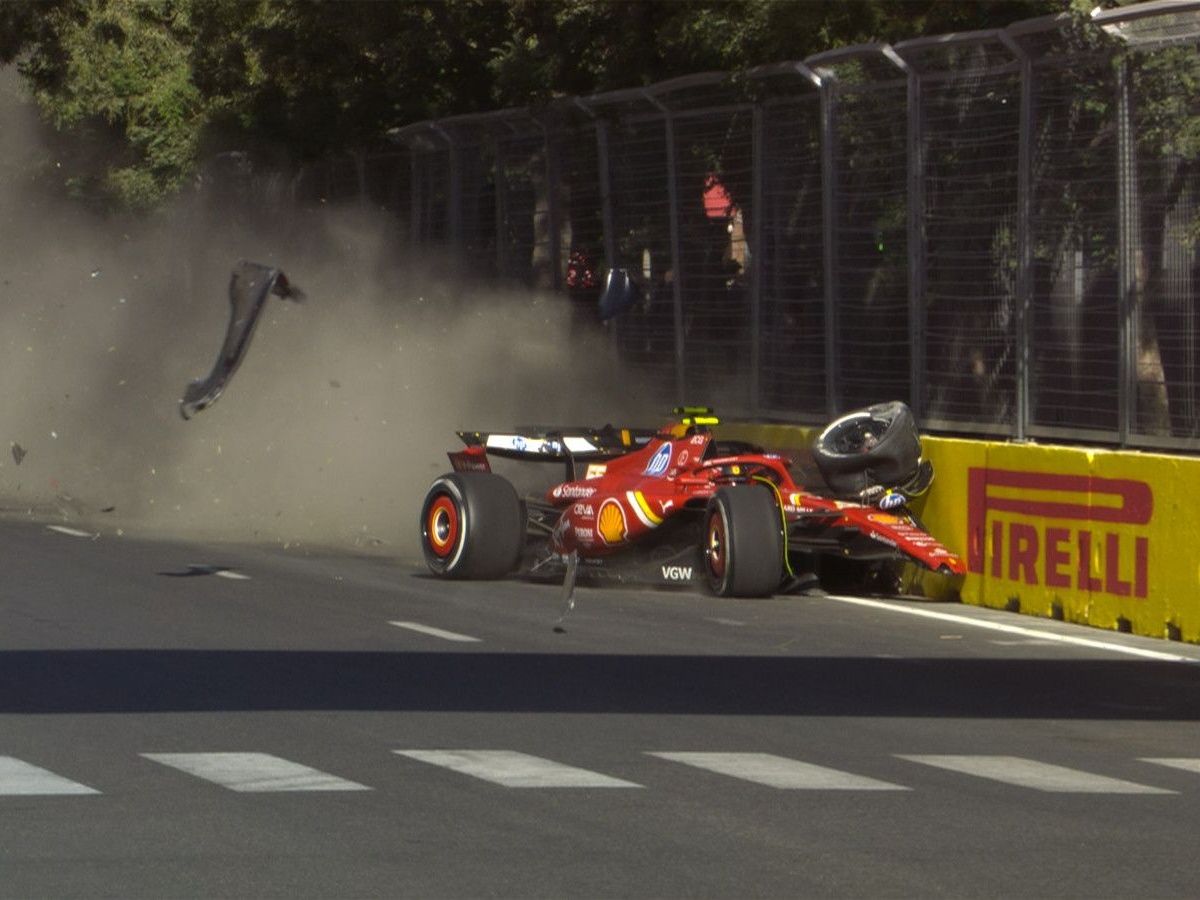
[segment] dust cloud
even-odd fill
[[[490,290],[454,277],[456,263],[403,255],[389,219],[361,209],[295,213],[263,226],[223,215],[198,195],[185,197],[171,210],[137,222],[93,215],[76,204],[51,199],[23,179],[31,158],[51,167],[33,110],[18,98],[13,73],[0,69],[0,513],[60,522],[105,536],[164,535],[198,539],[270,542],[290,548],[350,547],[414,560],[419,554],[415,522],[428,482],[448,468],[445,452],[458,446],[455,429],[506,429],[518,424],[655,424],[664,404],[614,369],[609,341],[599,327],[573,319],[568,300],[521,290]],[[206,376],[216,359],[229,316],[228,283],[232,266],[240,257],[280,268],[308,294],[303,305],[270,298],[244,362],[217,404],[187,422],[176,407],[188,380]]]

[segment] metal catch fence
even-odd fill
[[[1200,173],[1200,1],[1124,6],[1081,21],[1066,15],[1028,20],[1003,29],[846,48],[747,72],[698,74],[642,89],[563,99],[544,108],[511,110],[418,123],[393,131],[394,149],[339,182],[388,204],[407,224],[407,241],[456,247],[482,275],[561,292],[575,303],[595,298],[605,269],[625,267],[643,281],[648,303],[612,326],[614,350],[685,403],[716,397],[724,413],[812,423],[881,399],[904,399],[926,430],[1191,450],[1200,449],[1197,304]]]

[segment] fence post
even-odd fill
[[[576,98],[576,103],[594,122],[597,145],[597,154],[598,178],[600,193],[602,228],[607,269],[618,268],[618,244],[615,229],[609,151],[609,135],[607,122],[593,111],[582,99]],[[610,352],[614,361],[619,359],[619,345],[618,330],[620,326],[619,321],[612,321],[610,331]]]
[[[498,277],[507,278],[509,274],[507,227],[508,223],[508,183],[505,165],[505,156],[502,143],[493,133],[490,137],[495,167],[495,215],[496,263]]]
[[[552,138],[552,130],[541,122],[545,144],[547,176],[549,197],[549,230],[551,238],[550,255],[550,262],[552,269],[552,286],[555,291],[561,291],[564,284],[562,258],[562,227],[563,217],[561,207],[562,200],[561,181],[561,163],[558,142]]]
[[[1136,386],[1138,342],[1137,313],[1137,249],[1139,245],[1136,157],[1132,120],[1132,104],[1129,60],[1125,56],[1117,65],[1116,87],[1117,91],[1118,279],[1118,439],[1121,446],[1128,446],[1135,423],[1137,390]]]
[[[925,367],[926,354],[925,273],[927,254],[926,230],[924,133],[921,74],[916,65],[909,64],[891,46],[883,46],[882,54],[906,75],[907,203],[907,253],[909,355],[909,402],[919,420],[925,413]]]
[[[412,250],[418,249],[422,241],[421,231],[423,223],[422,209],[423,205],[423,182],[421,178],[421,168],[418,152],[410,146],[409,152],[411,187],[410,206],[410,233],[409,237]]]
[[[424,239],[423,230],[424,225],[425,187],[423,156],[425,151],[423,139],[418,134],[419,129],[430,130],[431,123],[419,123],[412,126],[391,129],[387,135],[392,141],[405,147],[408,153],[410,186],[409,207],[409,243],[412,249],[418,249]]]
[[[761,330],[761,305],[763,264],[762,239],[765,208],[764,161],[764,113],[761,102],[756,101],[752,113],[752,143],[751,154],[752,182],[750,239],[749,303],[751,320],[750,327],[751,342],[750,351],[750,413],[757,416],[759,408],[762,328]]]
[[[447,148],[449,181],[446,201],[447,205],[447,216],[450,244],[457,251],[463,248],[462,184],[461,161],[459,157],[456,142],[448,131],[435,123],[430,128],[446,142]]]
[[[604,239],[604,250],[608,269],[618,267],[618,245],[615,231],[609,151],[608,124],[601,118],[597,118],[595,122],[597,145],[602,224]]]
[[[686,403],[685,392],[685,373],[684,330],[681,262],[682,258],[677,154],[674,118],[670,109],[647,90],[643,94],[663,115],[667,166],[672,285],[675,353],[675,386],[676,402],[682,405]]]
[[[1018,151],[1016,216],[1017,266],[1014,285],[1015,375],[1014,440],[1025,442],[1031,417],[1031,339],[1029,323],[1029,312],[1032,306],[1033,278],[1033,131],[1033,68],[1031,56],[1009,31],[999,31],[996,38],[1016,57],[1019,66],[1020,92],[1018,118]]]
[[[823,244],[825,323],[826,388],[825,392],[826,416],[832,419],[838,412],[838,390],[840,378],[837,349],[839,292],[837,282],[838,250],[837,220],[836,115],[834,92],[837,81],[831,69],[817,69],[820,80],[822,149],[822,194],[824,239]]]
[[[1033,285],[1032,199],[1033,133],[1033,73],[1031,57],[1014,41],[1010,46],[1019,57],[1021,88],[1018,130],[1017,260],[1015,318],[1015,373],[1016,379],[1015,440],[1026,441],[1028,425],[1031,417],[1030,401],[1031,397],[1031,342],[1029,322]]]
[[[556,143],[551,138],[551,130],[543,119],[534,119],[534,123],[542,135],[544,169],[543,174],[546,185],[546,207],[547,257],[551,275],[549,288],[555,291],[561,290],[563,283],[561,259],[560,204],[560,168]]]

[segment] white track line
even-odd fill
[[[402,621],[390,621],[390,625],[415,632],[449,641],[460,642],[480,642],[479,638],[468,635],[452,632],[414,622]]]
[[[957,625],[986,629],[1040,641],[1046,641],[1107,651],[1163,661],[1195,663],[1199,660],[1181,655],[1118,644],[1096,639],[1060,634],[1027,627],[979,619],[966,616],[932,610],[921,606],[914,606],[839,595],[829,595],[827,599],[844,603],[953,623]]]

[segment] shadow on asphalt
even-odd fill
[[[718,715],[1087,719],[1164,721],[1200,719],[1200,672],[1192,666],[1148,661],[1106,661],[677,656],[547,654],[160,650],[37,650],[0,652],[0,713],[121,713],[219,711],[444,711]]]

